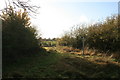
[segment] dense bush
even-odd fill
[[[111,52],[116,51],[118,51],[120,48],[120,35],[119,30],[120,26],[118,26],[118,16],[111,16],[113,17],[108,17],[105,22],[101,23],[97,24],[99,23],[90,26],[88,29],[87,43],[89,44],[89,47],[93,48],[93,47],[100,50],[105,51],[113,51]]]
[[[87,32],[86,28],[82,28],[83,26],[82,24],[81,26],[74,28],[72,28],[69,32],[65,33],[66,34],[62,36],[58,41],[59,45],[66,46],[68,46],[81,49],[82,47],[83,42],[82,44],[83,41],[83,36],[85,38],[87,36]]]
[[[101,51],[111,51],[109,52],[119,51],[120,49],[120,21],[119,23],[120,19],[120,16],[118,16],[114,15],[116,16],[107,17],[105,21],[104,22],[100,22],[92,25],[90,25],[87,27],[86,27],[82,25],[77,28],[74,29],[69,32],[68,32],[67,36],[66,33],[59,41],[60,44],[66,44],[67,46],[71,46],[75,48],[82,48],[82,41],[84,36],[85,40],[84,38],[85,42],[85,46],[88,46],[90,48],[95,48]],[[84,27],[86,28],[83,28]]]
[[[66,35],[62,36],[62,38],[58,39],[58,45],[63,46],[72,46],[72,43],[74,42],[72,42],[74,38],[70,37],[70,35],[68,34],[64,34]]]
[[[3,43],[2,46],[3,44],[2,50],[3,48],[3,55],[2,53],[3,59],[3,63],[6,63],[6,61],[14,61],[19,58],[24,56],[33,55],[31,54],[35,54],[37,53],[34,53],[38,51],[40,46],[39,47],[39,42],[37,38],[36,39],[37,34],[35,29],[34,28],[30,26],[30,17],[29,19],[28,14],[25,10],[23,11],[16,11],[11,7],[9,8],[5,11],[2,13],[0,17],[1,17],[3,25],[2,26],[2,39]]]

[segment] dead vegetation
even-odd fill
[[[62,75],[60,76],[71,78],[69,77],[75,78],[73,77],[78,78],[107,78],[114,77],[112,78],[120,76],[118,70],[119,72],[120,66],[118,64],[111,62],[106,62],[103,60],[98,59],[92,60],[94,59],[90,60],[88,58],[72,57],[67,57],[69,58],[65,58],[61,59],[56,65],[54,65],[53,69],[54,67],[55,71],[59,73],[60,74]]]
[[[64,57],[59,60],[56,64],[51,67],[54,68],[55,72],[59,73],[61,77],[69,78],[73,77],[72,78],[76,77],[74,78],[118,78],[120,75],[120,62],[115,60],[116,58],[112,56],[116,56],[114,55],[108,55],[107,53],[105,54],[106,53],[101,53],[96,50],[89,49],[85,49],[85,53],[86,54],[82,55],[82,51],[77,49],[77,50],[73,48],[69,47],[58,47],[57,46],[56,51],[58,51],[64,54],[70,54],[71,56]]]
[[[104,56],[104,59],[113,59],[113,58],[118,60],[119,62],[120,58],[120,52],[110,53],[108,53],[100,52],[94,49],[85,48],[84,51],[84,55],[88,56],[86,55],[91,56],[98,56],[103,58]],[[65,47],[62,46],[61,48],[60,46],[56,48],[55,47],[56,51],[63,53],[68,53],[81,56],[83,52],[83,50],[77,49],[70,47],[65,46]],[[51,49],[52,49],[52,48],[51,47]]]

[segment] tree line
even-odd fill
[[[96,23],[91,25],[79,25],[76,27],[74,27],[69,31],[64,34],[64,36],[62,36],[58,41],[60,46],[61,45],[66,46],[70,46],[72,47],[81,49],[82,47],[83,42],[82,44],[82,42],[84,37],[85,42],[85,46],[93,49],[96,49],[103,52],[115,52],[120,50],[120,21],[119,23],[120,19],[120,16],[118,15],[114,15],[109,17],[108,17],[104,20],[106,21]]]

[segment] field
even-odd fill
[[[1,8],[2,13],[0,13],[0,18],[2,22],[2,27],[0,31],[2,31],[2,41],[2,75],[3,79],[8,78],[20,78],[14,80],[22,80],[27,78],[29,79],[33,78],[38,79],[45,78],[49,79],[54,78],[73,78],[78,78],[82,79],[87,78],[119,78],[120,76],[120,21],[120,15],[113,13],[114,15],[109,16],[105,15],[104,18],[101,14],[107,10],[108,11],[107,9],[103,10],[106,6],[109,9],[113,9],[114,5],[112,7],[107,4],[106,5],[108,6],[100,5],[104,7],[101,9],[96,7],[98,6],[90,3],[89,4],[90,6],[94,5],[89,12],[91,11],[93,13],[88,13],[88,15],[86,14],[86,17],[95,16],[96,14],[100,16],[98,17],[104,19],[98,19],[98,21],[91,18],[88,18],[88,19],[87,23],[83,22],[83,23],[78,19],[82,13],[81,14],[82,10],[87,10],[87,14],[89,7],[80,9],[80,5],[75,7],[75,5],[69,9],[63,10],[66,8],[62,9],[64,5],[57,9],[55,6],[57,2],[56,1],[54,5],[54,1],[50,2],[51,6],[47,5],[47,9],[48,8],[52,10],[48,10],[47,15],[42,17],[41,20],[35,22],[38,22],[35,26],[31,13],[35,13],[36,20],[41,16],[37,16],[37,8],[41,8],[34,5],[29,4],[29,0],[24,2],[23,0],[16,0],[18,1],[10,0],[2,0],[5,2],[6,6],[4,6],[2,10]],[[75,14],[71,16],[67,15],[66,14],[66,13],[70,13],[71,15],[73,11]],[[58,12],[54,16],[54,10],[59,10],[55,12],[55,13]],[[46,7],[41,7],[43,8],[41,9],[45,8],[45,12],[47,10]],[[53,5],[56,9],[52,9]],[[80,19],[84,21],[84,18]],[[58,15],[62,12],[63,14]],[[63,17],[64,11],[65,15]],[[43,12],[42,14],[44,14],[44,9]],[[73,10],[71,11],[69,12],[69,10]],[[76,15],[76,13],[78,14],[80,15]],[[39,31],[42,30],[43,32]],[[96,8],[95,10],[93,9]],[[76,10],[77,12],[74,11]],[[51,12],[53,13],[48,13]],[[99,13],[94,13],[97,12]],[[97,20],[97,15],[96,18]],[[42,29],[43,26],[43,31]],[[83,49],[84,51],[81,50]]]
[[[74,54],[70,54],[70,52],[65,52],[63,47],[57,47],[59,48],[53,47],[45,47],[46,51],[39,53],[34,56],[30,57],[24,57],[23,59],[15,61],[17,62],[15,63],[10,65],[3,68],[3,78],[13,78],[17,77],[24,78],[119,78],[120,74],[120,65],[119,61],[117,61],[109,56],[93,55],[84,55]]]
[[[49,47],[56,46],[57,42],[55,41],[42,41],[42,46],[45,47]]]

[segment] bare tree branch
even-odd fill
[[[0,11],[6,10],[7,11],[8,6],[12,6],[14,9],[21,8],[25,10],[27,10],[25,11],[29,13],[28,14],[32,16],[32,15],[36,16],[37,13],[38,15],[38,10],[40,7],[41,6],[32,5],[28,2],[30,2],[30,0],[25,1],[21,0],[5,0],[6,8],[5,8],[2,10]]]

